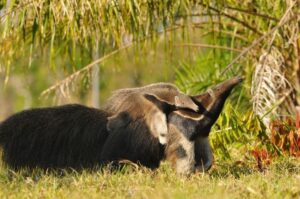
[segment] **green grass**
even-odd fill
[[[188,177],[177,176],[168,164],[164,163],[158,170],[152,171],[142,168],[137,169],[129,166],[118,172],[111,172],[107,169],[100,171],[84,171],[80,173],[72,172],[65,172],[61,175],[50,173],[44,173],[37,171],[29,175],[25,172],[15,173],[1,166],[0,171],[0,198],[105,198],[192,198],[300,198],[300,163],[299,159],[283,158],[274,162],[263,172],[259,172],[256,168],[254,162],[233,163],[229,162],[216,163],[208,174],[198,174]]]

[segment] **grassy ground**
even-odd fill
[[[38,170],[35,174],[18,173],[14,173],[0,165],[0,198],[96,198],[149,198],[153,199],[160,198],[300,198],[300,161],[296,159],[284,158],[286,159],[277,160],[263,172],[259,172],[253,164],[249,163],[217,163],[211,171],[207,174],[197,174],[188,178],[176,176],[168,164],[163,164],[159,170],[153,171],[141,168],[137,169],[129,166],[122,170],[117,172],[111,172],[107,169],[103,171],[93,172],[85,171],[81,173],[71,172],[67,172],[59,176],[56,174],[42,174]]]

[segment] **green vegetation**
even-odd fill
[[[52,1],[38,0],[9,1],[0,0],[0,120],[17,111],[32,107],[72,103],[76,102],[94,106],[102,105],[114,89],[137,86],[160,81],[173,82],[185,92],[191,94],[199,93],[227,78],[237,75],[243,75],[245,79],[244,83],[235,89],[227,102],[219,119],[213,128],[210,136],[215,156],[216,164],[209,174],[199,174],[186,178],[176,176],[169,165],[165,164],[157,171],[150,171],[143,168],[135,169],[129,167],[119,172],[111,173],[106,169],[102,172],[64,173],[64,175],[42,174],[38,171],[32,175],[12,173],[2,166],[0,170],[0,198],[41,198],[92,198],[130,198],[300,198],[300,118],[298,113],[300,81],[300,2],[296,0],[259,0],[237,1],[228,0],[204,1],[177,0],[171,1],[137,0],[85,0]],[[100,90],[100,99],[95,104],[94,97],[99,95]]]
[[[299,161],[291,158],[285,158],[276,161],[266,170],[262,173],[258,171],[254,165],[250,162],[231,163],[217,162],[213,169],[207,174],[203,174],[199,173],[188,178],[177,176],[167,164],[163,164],[161,168],[156,171],[152,171],[141,168],[137,169],[134,167],[127,166],[121,171],[112,173],[107,169],[101,172],[94,172],[84,171],[83,173],[67,172],[60,174],[42,174],[37,171],[32,175],[26,175],[26,172],[20,173],[12,173],[4,169],[0,169],[0,197],[4,198],[106,198],[152,198],[156,199],[169,198],[263,198],[300,198],[300,166]]]

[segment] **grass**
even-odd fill
[[[208,174],[203,174],[199,173],[189,177],[177,176],[166,162],[158,170],[153,171],[143,168],[138,169],[128,166],[117,172],[110,172],[107,168],[102,171],[65,172],[60,175],[52,173],[43,173],[40,171],[36,171],[32,174],[28,175],[26,171],[15,173],[2,166],[0,169],[0,198],[96,198],[183,198],[300,198],[300,164],[299,159],[283,158],[273,162],[264,172],[259,172],[256,168],[254,162],[245,163],[217,162]]]

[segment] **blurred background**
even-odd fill
[[[298,130],[297,107],[299,103],[300,53],[300,2],[292,0],[245,0],[241,1],[223,0],[168,0],[164,1],[148,0],[70,0],[64,1],[52,0],[0,0],[0,121],[18,111],[35,107],[50,106],[68,103],[79,103],[100,108],[115,89],[140,86],[156,82],[173,82],[183,91],[189,94],[199,93],[220,82],[235,75],[246,76],[243,85],[234,90],[211,134],[213,148],[217,157],[223,159],[244,156],[263,160],[266,165],[271,156],[289,155],[300,156],[300,134]]]

